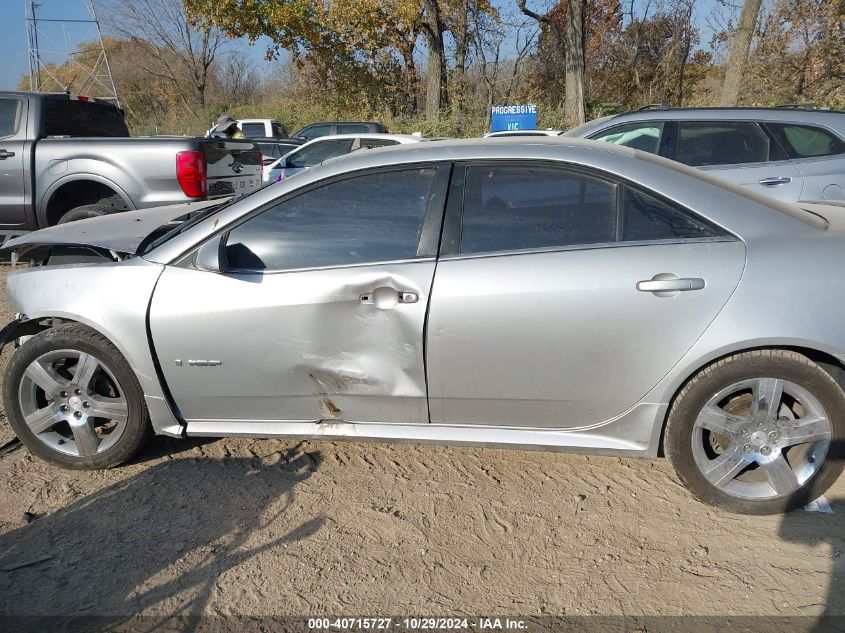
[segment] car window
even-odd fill
[[[460,253],[477,253],[608,242],[615,241],[616,225],[616,200],[615,186],[565,169],[542,166],[496,165],[467,167],[464,201]]]
[[[395,145],[400,143],[396,140],[390,139],[382,139],[364,138],[359,139],[360,143],[359,149],[367,149]]]
[[[234,229],[228,237],[226,250],[229,267],[236,270],[291,269],[332,266],[416,258],[430,193],[436,171],[433,167],[361,175],[326,184],[279,203]]]
[[[656,154],[658,153],[663,126],[663,122],[653,122],[638,122],[620,125],[600,132],[589,137],[589,139],[602,141],[624,146]]]
[[[273,135],[277,137],[284,137],[286,134],[286,129],[281,123],[277,121],[273,121],[271,124]]]
[[[720,236],[722,233],[713,227],[670,204],[644,192],[625,186],[622,197],[622,241],[631,241],[704,238]]]
[[[331,158],[349,153],[354,139],[333,139],[314,143],[298,151],[289,157],[286,167],[303,168],[311,167]]]
[[[0,137],[10,136],[16,134],[19,129],[22,109],[22,101],[18,99],[0,99]]]
[[[332,125],[310,125],[302,129],[296,136],[310,140],[319,137],[328,135],[332,133]]]
[[[790,158],[796,159],[829,156],[845,153],[845,142],[831,132],[814,126],[776,123],[768,123],[766,125],[786,151]]]
[[[367,124],[337,124],[337,134],[352,134],[366,132],[372,132],[371,126]]]
[[[240,126],[241,130],[245,137],[252,138],[266,136],[266,129],[264,123],[255,122],[253,123],[242,123]]]
[[[280,151],[280,147],[276,144],[272,143],[257,143],[257,145],[261,151],[265,159],[272,158],[279,158],[281,155]]]
[[[122,113],[118,108],[108,104],[91,101],[82,101],[63,98],[48,98],[44,100],[43,117],[43,136],[100,137],[129,137],[129,131]]]
[[[787,159],[782,151],[761,128],[756,122],[730,122],[678,121],[679,129],[675,159],[679,162],[696,167],[712,165],[728,165],[774,161]]]

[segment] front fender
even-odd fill
[[[151,350],[147,324],[148,309],[153,290],[164,267],[138,257],[123,262],[37,267],[14,271],[8,275],[7,282],[9,299],[15,311],[25,314],[29,323],[51,318],[80,322],[96,330],[108,338],[126,359],[134,372],[143,391],[155,432],[180,437],[183,428],[170,406],[159,377],[156,360]],[[9,330],[6,336],[13,336],[14,330]]]

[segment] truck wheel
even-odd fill
[[[74,208],[64,214],[59,220],[57,224],[63,224],[79,220],[103,216],[122,211],[123,210],[110,205],[99,202],[93,204],[85,205]]]
[[[3,389],[4,408],[11,426],[19,439],[32,453],[45,460],[69,469],[102,469],[115,466],[131,458],[153,434],[141,389],[129,364],[111,342],[94,330],[81,324],[67,324],[54,327],[34,336],[20,347],[11,358],[5,373]]]

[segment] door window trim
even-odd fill
[[[473,259],[477,258],[574,251],[638,246],[742,241],[737,236],[685,206],[668,199],[660,194],[621,177],[575,163],[551,160],[515,159],[460,161],[455,163],[446,206],[439,258],[445,260]],[[506,249],[476,253],[460,253],[460,245],[467,169],[472,166],[524,166],[549,167],[585,176],[595,181],[602,182],[615,186],[616,241],[516,249]],[[710,228],[720,235],[704,237],[622,241],[623,193],[626,187],[653,197]]]
[[[445,204],[452,167],[451,162],[445,161],[410,163],[355,170],[320,180],[285,194],[251,211],[204,239],[176,262],[177,266],[195,268],[194,261],[197,251],[205,244],[216,239],[220,240],[220,250],[221,258],[225,258],[225,247],[230,233],[243,224],[278,205],[285,203],[299,196],[324,186],[363,176],[401,171],[434,169],[435,173],[425,211],[416,257],[388,260],[378,260],[311,267],[303,267],[271,269],[223,269],[220,274],[275,274],[338,269],[380,265],[434,261],[437,257]]]

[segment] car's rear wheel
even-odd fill
[[[824,493],[843,471],[843,441],[845,437],[845,393],[830,373],[807,357],[790,350],[754,350],[722,359],[707,367],[690,380],[675,399],[668,418],[664,444],[666,453],[679,479],[702,501],[736,512],[755,514],[777,513],[800,507]]]
[[[12,428],[27,448],[39,457],[67,468],[80,469],[108,468],[124,462],[138,451],[151,434],[151,430],[140,386],[127,362],[110,341],[92,329],[78,324],[67,324],[46,330],[24,343],[11,359],[6,371],[3,394],[6,413]]]

